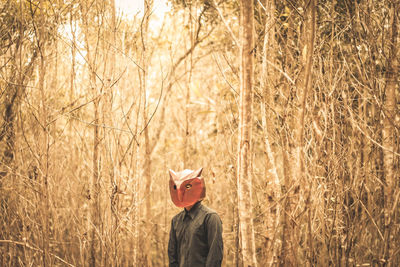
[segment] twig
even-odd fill
[[[43,253],[43,250],[39,248],[37,248],[33,246],[26,242],[22,242],[10,240],[0,240],[0,243],[5,243],[17,245],[23,246],[30,249]],[[69,263],[63,259],[56,255],[52,253],[49,253],[49,254],[57,259],[62,262],[72,267],[76,267],[76,266],[70,263]]]
[[[369,136],[369,135],[362,130],[356,122],[353,117],[352,112],[350,109],[350,107],[347,107],[351,118],[351,122],[353,126],[354,126],[368,139],[379,147],[383,149],[392,153],[397,156],[400,156],[400,154],[380,144]]]
[[[213,3],[213,6],[217,11],[222,21],[230,34],[232,39],[237,47],[239,47],[239,42],[236,37],[232,30],[224,18],[222,13],[220,9],[218,7],[214,0],[213,0],[212,5]]]

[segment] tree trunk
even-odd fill
[[[300,37],[300,62],[299,66],[300,70],[295,86],[296,92],[294,107],[292,128],[293,130],[293,140],[290,146],[290,159],[291,163],[290,172],[290,187],[285,188],[292,191],[287,192],[289,199],[292,194],[294,198],[290,202],[285,212],[293,217],[289,221],[285,220],[285,224],[289,227],[291,234],[285,238],[282,250],[283,266],[298,265],[298,256],[294,246],[299,238],[300,229],[293,225],[297,222],[292,221],[297,215],[292,213],[297,209],[294,205],[300,205],[300,210],[304,209],[310,212],[310,201],[311,183],[306,179],[305,164],[304,139],[305,120],[307,95],[311,88],[312,72],[315,32],[316,0],[303,1],[304,20]],[[309,252],[313,251],[311,233],[310,222],[309,220],[308,225],[309,236],[308,237]],[[309,260],[311,256],[307,255]]]
[[[399,1],[392,1],[391,5],[390,14],[391,23],[390,24],[390,48],[389,57],[387,60],[386,85],[384,106],[383,139],[382,143],[383,147],[385,184],[384,187],[384,215],[385,219],[384,238],[384,246],[383,257],[386,264],[393,254],[393,250],[399,247],[392,244],[394,223],[394,213],[396,209],[394,201],[394,194],[398,189],[398,182],[396,182],[395,167],[395,160],[394,153],[396,149],[395,142],[395,127],[394,127],[396,111],[396,90],[398,75],[397,38],[398,40],[398,24],[397,20],[399,5]]]
[[[142,264],[148,267],[152,266],[151,256],[149,254],[151,250],[152,215],[151,210],[151,192],[150,194],[151,186],[151,147],[149,135],[148,120],[149,120],[148,113],[148,107],[147,94],[148,90],[147,85],[147,79],[148,63],[150,53],[148,51],[149,49],[147,40],[148,38],[148,32],[149,22],[152,10],[153,2],[152,0],[146,0],[144,3],[144,13],[141,30],[141,58],[140,63],[143,69],[139,69],[140,84],[143,97],[143,114],[144,152],[144,161],[143,172],[146,186],[142,187],[145,201],[145,222],[144,229],[146,230],[141,233],[141,244],[143,244],[141,253],[142,255]]]
[[[240,257],[245,267],[253,267],[257,266],[252,211],[253,207],[252,202],[251,143],[252,125],[252,109],[253,95],[252,91],[253,81],[253,74],[254,40],[253,33],[254,27],[253,23],[254,17],[254,10],[253,1],[249,0],[241,0],[240,5],[241,22],[240,27],[240,95],[239,120],[238,155],[238,174],[237,179],[238,201],[239,229],[239,236],[241,251]]]
[[[49,210],[49,190],[48,186],[49,172],[49,141],[47,121],[46,92],[45,93],[44,83],[45,71],[46,73],[44,50],[42,46],[41,51],[39,73],[39,88],[41,96],[40,122],[41,126],[40,133],[40,140],[39,165],[41,181],[41,197],[40,201],[41,205],[42,233],[43,267],[51,266],[50,258],[49,245],[50,239],[49,235],[50,231],[49,218],[50,217]]]
[[[118,161],[114,158],[113,141],[112,139],[113,135],[111,129],[109,134],[105,136],[107,143],[106,149],[109,177],[111,190],[110,195],[110,224],[111,222],[109,233],[110,239],[111,255],[110,264],[113,266],[120,266],[120,260],[118,257],[118,246],[119,242],[118,233],[119,218],[118,213],[118,196],[121,185],[121,180],[119,175],[115,175],[115,162]],[[111,51],[110,65],[108,74],[109,86],[107,89],[105,109],[104,112],[104,124],[109,125],[114,129],[115,127],[111,118],[113,109],[113,99],[114,99],[112,87],[114,85],[115,79],[116,53],[114,52],[117,47],[116,36],[116,13],[115,0],[111,0],[111,34],[110,39],[112,46],[107,46]]]
[[[90,229],[90,260],[91,266],[96,266],[96,259],[102,256],[101,250],[100,237],[100,195],[100,163],[99,150],[100,144],[99,121],[99,109],[100,99],[98,98],[93,102],[94,106],[93,133],[93,147],[92,170],[92,177],[90,185],[90,194],[89,196],[91,205],[90,206],[90,224],[91,222]],[[92,77],[91,80],[93,82],[92,86],[94,86],[95,78]],[[99,247],[99,253],[97,252]]]
[[[295,122],[293,126],[294,132],[293,158],[294,166],[292,169],[292,176],[295,182],[299,182],[306,186],[306,193],[309,194],[309,188],[307,188],[308,182],[305,178],[305,172],[304,147],[304,134],[306,106],[307,95],[311,88],[311,83],[312,75],[311,71],[313,63],[314,42],[315,36],[315,24],[316,4],[316,0],[306,1],[304,8],[305,11],[304,16],[305,21],[304,23],[303,30],[300,42],[301,54],[300,65],[301,71],[296,82],[297,101],[294,116]]]
[[[70,82],[69,99],[69,103],[72,104],[74,100],[75,94],[75,87],[76,67],[76,23],[73,11],[71,9],[70,16],[70,25],[72,38],[71,49],[71,65]],[[69,134],[72,135],[72,121],[71,119],[69,122]],[[72,140],[72,136],[70,137]]]
[[[42,258],[42,263],[44,267],[51,266],[50,251],[50,232],[49,217],[50,219],[49,209],[50,205],[49,200],[49,189],[48,185],[49,173],[49,127],[47,126],[48,116],[47,100],[45,87],[46,61],[46,52],[45,48],[46,44],[45,21],[44,14],[41,18],[37,42],[40,56],[39,75],[39,84],[38,84],[40,95],[40,100],[39,119],[40,123],[39,138],[39,170],[41,180],[40,189],[40,206],[42,243],[41,246],[43,251]],[[43,0],[40,4],[41,9],[44,10]]]
[[[102,250],[103,252],[102,243],[100,242],[101,228],[100,199],[100,187],[101,177],[100,168],[101,164],[100,157],[100,126],[99,128],[100,117],[99,113],[100,109],[100,103],[101,97],[97,88],[96,81],[96,73],[97,69],[96,64],[96,54],[92,54],[92,51],[90,43],[91,42],[89,34],[90,32],[89,26],[90,16],[90,12],[89,7],[83,4],[82,17],[84,37],[87,55],[86,54],[89,73],[89,78],[90,90],[92,94],[94,108],[93,121],[92,125],[93,131],[92,176],[90,180],[89,192],[87,197],[89,202],[88,227],[89,245],[90,253],[89,266],[96,266],[101,264]],[[97,52],[97,48],[93,50]]]
[[[265,166],[264,167],[264,179],[266,179],[265,200],[267,201],[268,211],[265,215],[266,227],[266,238],[264,250],[263,265],[270,266],[277,265],[280,248],[280,240],[276,238],[280,237],[280,232],[279,228],[281,207],[280,201],[281,195],[280,181],[277,170],[275,157],[271,145],[271,139],[273,131],[273,117],[270,107],[274,105],[272,96],[274,92],[276,84],[276,71],[270,64],[276,64],[275,60],[275,56],[277,52],[277,47],[275,37],[275,4],[273,0],[267,0],[265,4],[266,11],[265,12],[266,20],[264,28],[264,39],[262,59],[262,70],[260,80],[260,84],[263,91],[263,100],[261,103],[262,119],[264,143]]]

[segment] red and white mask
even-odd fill
[[[204,199],[206,191],[205,186],[204,180],[201,176],[202,168],[195,171],[187,169],[177,173],[172,170],[169,170],[170,178],[169,185],[171,198],[173,202],[176,206],[181,208],[191,206],[200,200]]]

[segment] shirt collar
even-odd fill
[[[188,216],[193,220],[195,218],[199,211],[201,206],[202,206],[201,201],[197,202],[188,212],[185,208],[184,210],[185,216],[184,215],[183,219],[187,216]]]

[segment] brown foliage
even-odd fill
[[[86,0],[62,1],[8,1],[0,2],[0,266],[147,266],[168,266],[166,250],[170,220],[179,210],[169,200],[167,169],[203,168],[207,189],[206,204],[218,211],[223,221],[225,249],[224,266],[237,266],[243,262],[241,253],[245,251],[245,263],[264,266],[400,266],[400,218],[399,65],[399,1],[277,1],[254,1],[254,25],[245,20],[236,1],[173,1],[173,9],[160,20],[156,2],[146,1],[146,12],[128,17],[119,13],[114,1]],[[245,220],[253,223],[255,249],[241,250],[239,234]],[[254,42],[241,57],[239,44],[253,37],[239,34],[240,25],[254,35]],[[238,191],[248,180],[253,182],[239,200]],[[240,128],[246,120],[249,131],[239,136]],[[240,93],[249,92],[247,101],[240,102]],[[247,157],[237,157],[245,145]],[[253,70],[242,76],[253,61]],[[240,84],[248,78],[246,86]]]

